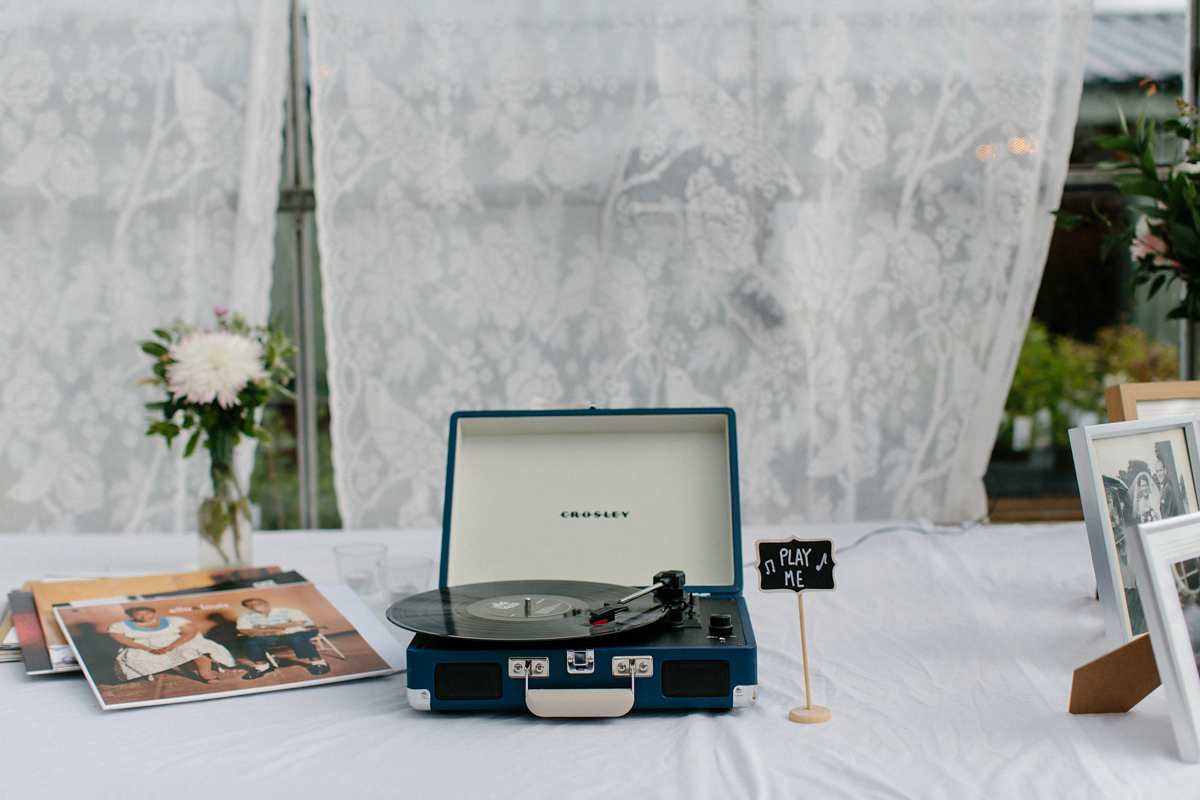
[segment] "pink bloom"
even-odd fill
[[[213,307],[213,311],[214,315],[218,317],[222,317],[228,313],[228,309],[223,305],[218,304]]]
[[[1160,237],[1152,233],[1146,218],[1142,217],[1138,222],[1135,228],[1135,237],[1130,246],[1131,257],[1137,261],[1147,257],[1153,257],[1155,265],[1164,266],[1178,266],[1178,262],[1166,257],[1169,251],[1167,243]]]

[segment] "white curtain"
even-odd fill
[[[730,405],[738,414],[743,516],[749,522],[925,517],[946,522],[984,513],[982,477],[1037,288],[1068,160],[1091,16],[1087,0],[899,0],[860,2],[747,0],[366,2],[313,0],[309,13],[317,201],[338,502],[346,527],[433,525],[440,516],[448,416],[455,410],[591,404],[604,407]]]
[[[151,361],[137,346],[153,329],[176,318],[211,326],[211,307],[221,303],[259,323],[267,319],[287,68],[287,0],[40,2],[16,1],[0,6],[0,368],[0,530],[195,530],[195,513],[207,465],[203,452],[183,462],[180,441],[169,454],[163,440],[145,437],[147,400],[162,399],[136,381],[149,373]]]

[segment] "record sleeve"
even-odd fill
[[[404,668],[404,649],[384,625],[347,586],[317,586],[306,582],[148,598],[86,600],[53,608],[57,618],[101,706],[105,710],[183,702],[289,689],[391,674]],[[314,663],[288,636],[294,629],[283,629],[272,644],[273,661],[270,669],[257,669],[249,656],[239,618],[252,609],[257,611],[254,601],[267,602],[270,612],[295,612],[306,618],[293,632],[307,631],[317,656]],[[145,624],[137,613],[151,611]],[[324,662],[324,669],[315,668],[315,662]],[[135,625],[150,625],[139,632]],[[209,670],[216,677],[205,679]]]

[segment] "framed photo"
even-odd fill
[[[1159,674],[1166,693],[1170,716],[1181,758],[1189,762],[1200,762],[1200,610],[1200,512],[1138,525],[1130,541],[1130,554],[1138,585],[1142,590],[1151,644]]]
[[[1158,381],[1150,382],[1128,383],[1107,387],[1105,397],[1108,420],[1112,422],[1158,418],[1169,416],[1200,413],[1200,381]]]
[[[1196,475],[1200,474],[1200,432],[1194,414],[1153,419],[1110,423],[1070,429],[1069,436],[1109,647],[1115,648],[1148,631],[1143,605],[1127,553],[1129,538],[1138,524],[1179,516],[1198,511]]]

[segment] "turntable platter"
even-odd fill
[[[537,641],[585,638],[632,630],[660,620],[668,609],[649,594],[628,602],[628,608],[611,621],[603,624],[592,624],[588,616],[608,603],[614,603],[635,590],[625,586],[579,581],[529,580],[481,583],[447,587],[418,594],[395,603],[386,612],[390,622],[408,630],[444,637],[491,641]]]

